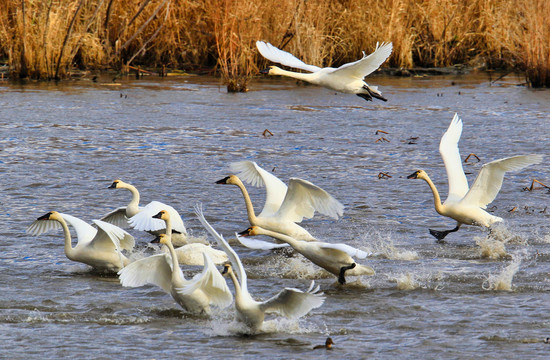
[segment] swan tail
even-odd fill
[[[386,102],[389,101],[381,95],[381,93],[376,86],[374,86],[364,85],[363,87],[371,97],[372,100],[372,96],[373,97]]]

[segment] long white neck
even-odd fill
[[[313,81],[317,78],[317,74],[315,73],[301,73],[290,71],[284,70],[275,66],[273,66],[271,72],[270,70],[270,75],[280,75],[289,77],[308,82],[312,82]]]
[[[126,184],[120,187],[126,189],[130,191],[132,195],[132,198],[130,202],[127,206],[126,209],[126,216],[129,218],[135,215],[139,212],[139,208],[140,196],[139,192],[135,186],[128,184],[124,183]]]
[[[249,221],[251,225],[253,225],[257,223],[257,218],[254,212],[254,209],[249,195],[244,185],[240,179],[236,182],[235,186],[236,184],[240,189],[242,193],[244,198],[248,216]]]
[[[74,261],[75,253],[75,251],[72,246],[71,240],[71,236],[70,231],[67,224],[63,218],[60,218],[62,219],[57,221],[61,224],[61,225],[63,229],[65,238],[64,241],[64,250],[66,255],[69,259]]]
[[[236,301],[238,301],[242,299],[242,295],[243,295],[241,287],[239,282],[236,276],[232,270],[230,270],[229,273],[229,275],[234,285],[235,291],[235,297]]]
[[[165,229],[165,234],[169,236],[171,236],[172,232],[171,218],[169,217],[168,217],[164,219],[165,223],[166,231]]]
[[[183,283],[185,280],[183,273],[179,267],[179,263],[178,260],[177,255],[171,241],[172,240],[168,241],[166,245],[167,245],[172,259],[172,282],[178,284]]]
[[[432,191],[434,199],[434,205],[435,209],[439,214],[443,215],[444,208],[443,207],[439,193],[437,189],[432,181],[427,174],[421,178],[426,181]]]
[[[266,235],[275,238],[284,242],[287,243],[294,248],[298,247],[299,248],[302,241],[296,239],[290,236],[276,232],[271,231],[260,227],[258,232],[257,233],[261,235]]]

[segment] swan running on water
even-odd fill
[[[311,73],[301,73],[283,70],[276,66],[270,66],[260,72],[270,75],[281,75],[305,81],[313,84],[318,85],[343,93],[355,94],[360,97],[370,102],[373,97],[387,102],[377,87],[368,85],[363,79],[381,66],[391,54],[392,50],[392,43],[387,43],[377,44],[375,51],[367,56],[363,51],[363,58],[354,62],[348,63],[336,68],[329,67],[323,68],[307,64],[298,59],[293,55],[277,48],[270,44],[262,41],[257,41],[256,45],[261,55],[269,60],[286,66],[303,70]]]
[[[493,216],[484,210],[496,197],[501,188],[505,172],[510,171],[518,171],[530,165],[541,163],[543,155],[522,155],[496,160],[483,165],[470,190],[462,165],[458,145],[463,126],[462,121],[456,113],[450,125],[440,141],[439,150],[445,166],[448,178],[449,188],[447,199],[442,205],[439,193],[431,180],[424,170],[419,170],[407,177],[409,179],[423,179],[428,183],[433,193],[435,210],[441,215],[449,217],[457,221],[456,227],[450,230],[440,231],[429,229],[430,233],[440,242],[450,233],[458,230],[462,224],[490,227],[493,223],[503,221],[501,217]]]
[[[346,284],[345,275],[355,276],[366,275],[374,275],[375,271],[371,267],[358,264],[353,260],[352,256],[363,259],[371,255],[370,253],[357,249],[345,244],[335,244],[323,242],[308,242],[297,240],[288,236],[270,231],[257,226],[253,226],[238,234],[238,240],[245,246],[249,248],[256,249],[268,250],[273,248],[272,244],[267,242],[249,239],[243,239],[243,237],[261,235],[266,235],[280,240],[288,244],[298,252],[318,266],[337,276],[340,284]]]
[[[132,262],[117,273],[123,287],[137,287],[149,284],[156,285],[172,296],[175,301],[185,310],[194,314],[204,314],[208,315],[211,313],[210,304],[223,308],[230,305],[233,298],[225,280],[207,254],[203,252],[204,266],[202,273],[196,275],[190,280],[186,280],[177,260],[178,257],[168,234],[160,234],[160,243],[166,245],[169,250],[169,254],[158,254]]]
[[[205,245],[201,243],[190,243],[177,248],[175,251],[179,263],[185,265],[194,265],[205,266],[203,254],[207,254],[210,259],[216,264],[221,264],[226,262],[228,258],[225,252],[213,248],[209,245]],[[166,234],[171,236],[172,232],[170,212],[166,210],[163,210],[153,216],[153,218],[165,221],[166,227]],[[160,242],[160,236],[152,241],[155,242]],[[166,250],[166,247],[162,248]]]
[[[172,237],[174,246],[180,246],[188,243],[187,238],[187,232],[182,219],[178,212],[173,207],[157,201],[153,201],[145,206],[139,206],[140,198],[140,194],[136,187],[121,180],[116,180],[107,188],[112,189],[126,189],[130,191],[132,195],[130,203],[126,206],[120,207],[112,211],[101,218],[102,221],[108,222],[121,227],[126,227],[129,225],[136,230],[145,231],[156,236],[165,232],[165,223],[160,220],[151,217],[162,210],[168,210],[171,214],[173,230]]]
[[[65,254],[68,259],[86,264],[99,271],[108,272],[116,272],[128,264],[131,261],[121,253],[122,249],[129,251],[133,249],[135,242],[133,236],[115,225],[98,220],[92,220],[97,228],[76,217],[54,211],[52,211],[40,217],[27,228],[27,232],[33,235],[39,235],[51,229],[62,227],[65,237],[64,249]],[[71,234],[67,224],[70,224],[75,229],[78,241],[74,248],[72,247]]]
[[[261,302],[255,301],[249,293],[247,287],[247,276],[240,259],[236,253],[225,240],[205,219],[201,207],[196,207],[195,210],[198,217],[202,224],[215,239],[222,248],[226,251],[231,263],[225,264],[223,273],[229,276],[234,283],[235,291],[235,305],[238,319],[250,328],[251,332],[256,332],[261,329],[266,313],[277,313],[289,318],[298,318],[304,316],[313,309],[321,306],[325,299],[322,292],[319,292],[319,286],[316,287],[313,280],[308,290],[304,292],[300,290],[292,288],[286,288],[268,300]],[[232,269],[235,268],[237,277]]]
[[[266,229],[287,235],[299,240],[312,241],[317,241],[311,234],[297,223],[301,222],[305,218],[313,218],[315,211],[336,219],[343,214],[344,207],[339,201],[332,197],[329,193],[308,181],[296,178],[291,178],[289,182],[288,189],[285,193],[281,204],[277,206],[281,196],[280,194],[282,190],[277,190],[276,194],[271,191],[272,187],[270,184],[276,182],[272,179],[266,181],[264,173],[264,182],[268,191],[268,196],[264,208],[260,214],[256,216],[254,210],[250,197],[243,183],[237,175],[231,175],[216,182],[218,184],[229,184],[236,185],[241,191],[244,198],[250,225],[255,226],[260,226]],[[282,189],[279,183],[279,189]],[[256,167],[255,163],[251,163]]]

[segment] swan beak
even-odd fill
[[[44,215],[37,218],[37,220],[49,220],[50,216],[51,216],[52,212],[48,212],[48,213]]]
[[[221,273],[222,275],[226,275],[227,274],[229,270],[229,266],[228,265],[224,265],[223,271]]]
[[[269,67],[261,70],[260,69],[260,73],[263,74],[269,74],[270,69]]]
[[[216,181],[216,184],[227,184],[228,179],[229,181],[229,177],[230,176],[226,177],[220,180]]]
[[[418,171],[416,171],[416,172],[408,176],[407,175],[407,179],[417,179],[418,173]]]
[[[243,231],[238,233],[239,236],[245,237],[250,235],[249,233],[249,229],[247,229]]]
[[[152,216],[152,218],[161,219],[162,215],[162,211],[158,213],[157,214]]]
[[[114,182],[107,188],[110,189],[115,189],[117,185],[117,184],[118,183]]]
[[[151,243],[160,243],[160,237],[158,236],[156,237],[154,237],[156,238],[152,240]]]

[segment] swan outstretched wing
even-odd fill
[[[91,242],[97,234],[98,230],[96,228],[84,221],[71,215],[60,213],[60,214],[65,221],[74,228],[76,233],[79,245],[87,244]]]
[[[442,137],[440,143],[439,150],[445,166],[447,174],[449,186],[448,196],[445,202],[449,201],[454,202],[459,201],[465,196],[468,191],[468,182],[463,170],[462,163],[459,151],[458,144],[462,131],[463,124],[459,116],[455,113],[452,121],[447,130]]]
[[[131,251],[135,245],[135,241],[134,237],[124,230],[112,224],[99,220],[93,220],[94,224],[98,227],[97,233],[92,241],[94,248],[102,248],[106,250],[110,250],[115,249],[119,251],[123,249]]]
[[[204,261],[203,254],[207,254],[212,261],[216,264],[222,264],[228,261],[228,255],[223,251],[215,249],[210,246],[198,243],[192,243],[176,248],[175,251],[178,257],[178,261],[181,265],[200,266],[204,266]]]
[[[318,243],[319,246],[324,249],[331,249],[344,252],[348,255],[353,258],[363,259],[372,255],[372,253],[361,250],[353,247],[346,244],[339,243],[335,244],[331,243],[326,243],[322,242],[324,243]]]
[[[501,188],[505,172],[510,171],[518,171],[530,165],[539,163],[543,160],[543,155],[522,155],[496,160],[486,164],[482,167],[470,190],[463,199],[462,203],[478,206],[484,208],[494,200]]]
[[[170,256],[167,254],[158,254],[134,261],[119,271],[118,274],[120,282],[124,287],[139,287],[148,284],[155,285],[163,289],[166,293],[171,293],[171,286],[172,268]]]
[[[305,292],[292,288],[286,288],[273,297],[261,303],[260,304],[260,309],[265,312],[275,312],[289,318],[298,318],[303,316],[313,309],[321,306],[324,302],[325,298],[322,292],[319,292],[319,286],[315,287],[315,282],[312,281],[309,289]]]
[[[392,43],[382,43],[379,47],[378,44],[374,52],[366,56],[365,54],[362,59],[349,63],[343,65],[336,69],[332,74],[355,78],[359,78],[362,79],[376,70],[381,66],[392,53]]]
[[[183,221],[180,215],[173,207],[157,201],[153,201],[140,209],[140,212],[129,219],[129,223],[134,229],[142,231],[155,231],[164,230],[166,227],[164,220],[153,218],[158,212],[165,210],[169,212],[172,228],[172,229],[183,234],[187,234]]]
[[[296,178],[291,178],[289,182],[289,187],[283,203],[275,216],[290,221],[298,223],[305,218],[312,218],[316,210],[320,213],[337,219],[338,217],[343,215],[344,206],[337,200],[324,190],[308,181]]]
[[[236,233],[235,235],[240,243],[244,246],[251,249],[260,250],[270,250],[285,247],[289,247],[290,245],[286,243],[278,244],[265,241],[261,240],[253,239],[246,237],[240,236]]]
[[[128,223],[128,219],[126,216],[126,207],[120,207],[103,216],[100,220],[107,222],[120,227],[122,228],[126,228],[130,225]]]
[[[266,187],[266,200],[262,212],[257,216],[271,216],[279,209],[283,201],[287,191],[287,185],[278,178],[265,170],[252,161],[242,161],[238,162],[230,163],[230,171],[239,177],[243,181],[257,187]]]
[[[214,263],[206,253],[203,253],[203,257],[204,267],[202,272],[196,275],[190,280],[183,287],[175,289],[179,294],[184,296],[192,294],[194,291],[199,289],[207,295],[211,304],[223,308],[229,306],[233,300],[233,297],[222,274],[219,272]]]
[[[269,43],[266,43],[262,41],[257,41],[256,45],[261,55],[267,59],[273,62],[281,64],[289,67],[296,68],[311,72],[316,72],[322,69],[316,66],[307,64],[297,58],[293,55],[285,51],[279,49]]]
[[[230,262],[231,262],[240,281],[241,289],[244,294],[248,294],[247,285],[247,276],[241,261],[238,255],[221,235],[217,233],[215,229],[208,223],[203,214],[202,207],[199,205],[195,205],[195,212],[197,216],[201,223],[205,228],[215,239],[220,247],[225,251],[229,258]]]

